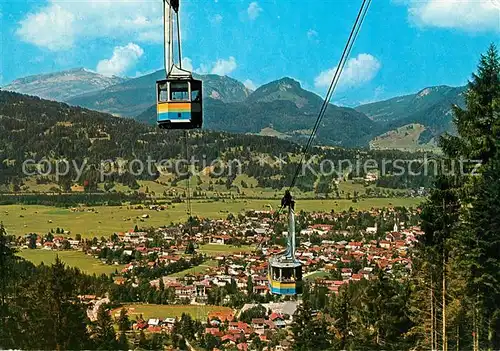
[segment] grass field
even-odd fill
[[[214,312],[230,312],[233,310],[229,307],[202,305],[166,305],[144,304],[133,304],[124,306],[128,311],[129,317],[132,321],[142,315],[144,319],[155,318],[171,318],[180,317],[184,313],[191,315],[194,319],[199,318],[205,321],[209,313]],[[120,308],[113,311],[113,316],[120,311]]]
[[[304,276],[304,280],[309,281],[313,281],[318,278],[324,278],[329,277],[329,273],[324,271],[315,271],[308,275]]]
[[[33,250],[26,249],[18,252],[18,255],[32,262],[36,265],[38,265],[43,262],[46,265],[54,263],[57,255],[66,265],[79,268],[82,271],[89,274],[97,274],[97,275],[114,273],[116,269],[119,271],[124,267],[120,265],[107,265],[102,263],[98,260],[79,251],[53,251],[37,249]]]
[[[413,152],[418,151],[427,151],[434,152],[440,150],[435,143],[419,144],[419,138],[421,133],[425,131],[425,126],[418,124],[409,124],[387,132],[373,139],[370,143],[370,148],[375,149],[396,149]]]
[[[216,260],[208,260],[202,264],[176,273],[169,275],[171,277],[181,278],[184,277],[189,274],[196,274],[203,273],[212,267],[217,267],[218,263]]]
[[[52,229],[61,228],[71,232],[70,237],[80,233],[85,238],[108,236],[115,232],[121,232],[133,229],[135,225],[142,227],[156,227],[186,220],[187,216],[185,204],[177,204],[159,212],[146,209],[136,209],[127,206],[115,207],[109,206],[95,207],[96,212],[73,212],[68,209],[35,205],[8,205],[0,206],[0,218],[9,233],[19,235],[33,232],[34,233],[45,234]],[[349,200],[299,200],[296,205],[296,210],[315,211],[343,211],[351,207],[357,210],[394,206],[415,206],[422,202],[422,198],[373,198],[371,199],[360,199],[356,204]],[[278,200],[226,200],[215,202],[206,202],[196,201],[192,202],[193,215],[201,217],[218,219],[227,217],[228,213],[236,214],[246,210],[262,210],[277,209],[280,204]],[[140,218],[147,213],[150,218],[144,219]]]

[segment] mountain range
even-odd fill
[[[114,76],[112,77],[107,77],[83,68],[74,69],[48,74],[30,76],[18,79],[1,89],[40,97],[46,99],[64,102],[73,97],[83,94],[99,91],[108,87],[125,82],[127,79]]]
[[[226,76],[210,75],[194,75],[204,82],[204,127],[210,129],[230,132],[272,135],[299,141],[307,138],[315,121],[323,101],[321,97],[302,88],[300,83],[290,78],[283,78],[264,85],[253,91],[246,88],[243,83]],[[455,104],[463,107],[465,87],[436,86],[423,89],[417,93],[359,106],[355,108],[340,107],[330,104],[323,119],[316,138],[318,144],[351,147],[368,146],[372,140],[407,125],[419,124],[417,142],[412,147],[416,148],[427,143],[444,132],[453,132],[451,106]],[[149,124],[154,124],[156,116],[155,102],[155,81],[164,78],[165,74],[163,70],[132,79],[110,78],[82,69],[67,71],[18,79],[3,89],[10,90],[56,100],[123,117],[130,117]]]

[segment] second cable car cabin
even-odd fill
[[[203,123],[202,114],[202,82],[191,77],[169,78],[168,79],[157,81],[156,87],[157,95],[157,123],[160,128],[169,129],[188,129],[201,128]]]

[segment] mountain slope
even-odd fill
[[[185,139],[182,131],[164,131],[128,118],[118,118],[99,112],[11,92],[0,91],[0,191],[8,189],[15,191],[40,191],[36,184],[42,184],[45,192],[53,186],[67,193],[73,184],[87,184],[92,191],[107,192],[104,182],[109,185],[122,184],[133,190],[139,187],[136,181],[147,182],[151,186],[176,194],[185,192],[183,175],[175,172],[182,171],[176,163],[168,167],[168,161],[184,158]],[[235,187],[242,187],[241,180],[250,181],[256,187],[268,187],[272,185],[280,190],[293,175],[291,169],[298,167],[297,161],[291,161],[284,170],[271,166],[279,155],[297,156],[301,149],[298,144],[277,138],[209,131],[191,131],[189,138],[190,155],[198,172],[197,186],[193,196],[201,196],[201,191],[216,196],[231,192],[231,183],[236,181],[234,176],[243,173]],[[69,161],[69,166],[62,166],[67,173],[55,177],[55,163],[42,178],[36,170],[36,166],[30,167],[42,159],[53,161],[64,159]],[[130,160],[143,163],[144,169],[131,171]],[[112,175],[109,168],[103,168],[102,160],[113,161]],[[225,171],[215,175],[210,173],[216,166]],[[255,159],[269,159],[269,163],[261,165]],[[308,182],[310,188],[314,184],[315,178],[310,176]],[[106,170],[106,177],[101,179],[100,169]],[[150,160],[158,161],[151,166]],[[156,168],[159,163],[164,169]],[[25,160],[30,161],[23,167]]]
[[[93,163],[97,160],[138,158],[144,160],[148,157],[158,160],[184,156],[185,139],[182,131],[164,131],[128,118],[116,118],[111,115],[83,108],[70,106],[66,104],[11,92],[0,91],[0,170],[5,166],[15,166],[21,168],[21,162],[2,162],[9,160],[23,160],[27,158],[39,160],[44,157],[51,159],[64,158],[71,160],[81,160],[88,157]],[[194,156],[207,160],[208,164],[222,155],[225,151],[243,146],[251,148],[252,152],[272,152],[295,153],[301,149],[297,144],[276,138],[201,130],[190,133],[190,144]]]
[[[407,151],[429,151],[436,152],[438,148],[435,142],[432,138],[432,133],[422,125],[418,124],[410,124],[403,126],[387,132],[373,139],[370,143],[370,149],[377,150],[393,150],[395,149]]]
[[[90,192],[136,194],[136,191],[174,198],[185,192],[187,184],[185,175],[177,173],[184,171],[184,162],[174,162],[185,157],[186,141],[183,131],[164,131],[128,118],[118,118],[99,112],[11,92],[0,91],[0,191],[56,193],[82,192],[84,186]],[[274,137],[268,137],[201,130],[190,132],[188,140],[190,158],[193,163],[193,184],[197,186],[192,196],[200,198],[233,198],[237,196],[266,197],[273,198],[291,183],[298,168],[302,147],[296,143]],[[351,165],[359,161],[359,156],[369,159],[381,160],[390,155],[399,159],[414,160],[415,154],[317,147],[309,150],[309,155],[316,160],[350,160]],[[315,171],[305,172],[297,178],[295,195],[313,197],[321,165],[309,164]],[[348,165],[340,163],[341,174],[348,170]],[[35,195],[25,201],[39,203]],[[80,198],[84,202],[90,200],[88,196]]]
[[[464,106],[464,94],[466,87],[435,86],[426,88],[415,94],[398,97],[357,107],[356,110],[365,114],[373,120],[382,124],[382,129],[386,132],[396,132],[399,127],[414,124],[422,125],[425,129],[425,133],[420,136],[419,143],[424,144],[445,132],[454,133],[453,117],[452,110],[452,105]]]
[[[110,86],[124,82],[126,79],[118,77],[107,77],[81,68],[53,73],[29,76],[24,78],[18,79],[1,89],[40,97],[46,99],[58,101],[65,101],[79,95],[87,93],[94,92],[104,89]]]
[[[260,87],[243,102],[227,103],[209,98],[205,100],[204,112],[206,128],[239,133],[259,133],[264,129],[269,128],[298,140],[307,138],[315,122],[322,103],[322,98],[311,92],[302,89],[299,83],[290,78],[283,78]],[[380,131],[378,125],[363,114],[352,109],[329,105],[317,134],[318,143],[329,145],[337,145],[350,147],[357,146],[367,146],[370,139]],[[137,116],[137,120],[152,124],[154,123],[156,116],[155,106],[151,106],[147,111]]]
[[[100,91],[82,95],[73,98],[68,101],[70,104],[84,107],[121,116],[132,117],[136,116],[140,114],[150,107],[152,102],[156,100],[155,94],[155,85],[157,80],[164,79],[165,74],[164,70],[160,70],[153,73],[124,82],[107,88]],[[227,76],[209,75],[193,75],[197,78],[203,80],[204,86],[203,96],[226,102],[237,102],[246,99],[250,92],[242,83]]]

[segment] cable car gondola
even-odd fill
[[[201,128],[203,123],[202,110],[202,81],[193,78],[191,72],[182,68],[180,28],[179,16],[178,12],[179,8],[179,0],[163,0],[164,6],[165,60],[166,79],[160,80],[156,82],[157,115],[157,123],[158,127],[166,129],[188,129]],[[178,55],[179,59],[178,66],[174,63],[173,32],[173,22],[174,12],[177,20]]]
[[[282,200],[282,208],[288,208],[288,216],[289,222],[288,229],[287,248],[282,254],[272,257],[268,263],[268,282],[271,293],[278,295],[297,295],[302,294],[303,288],[302,263],[296,257],[295,250],[296,246],[295,241],[295,217],[294,206],[295,204],[289,191],[286,191],[284,198]]]

